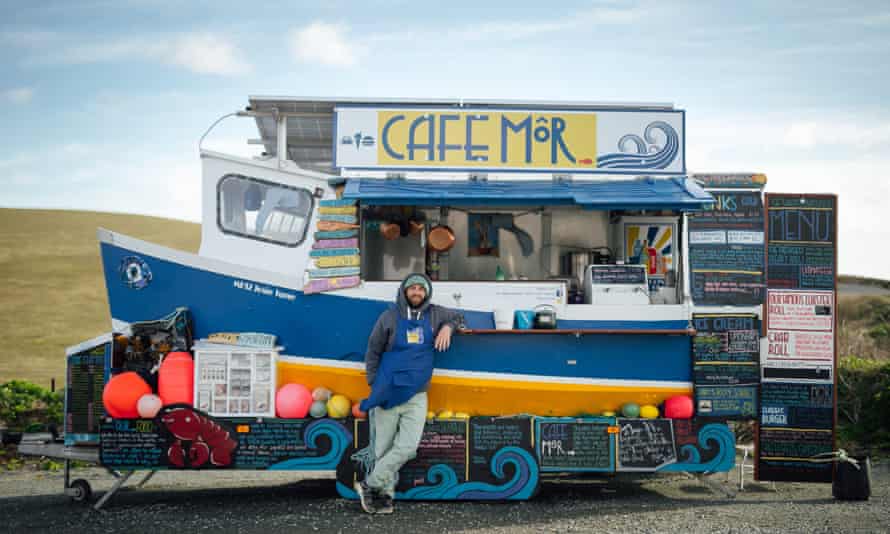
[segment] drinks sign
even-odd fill
[[[661,111],[592,111],[467,109],[442,108],[434,109],[343,107],[336,109],[335,167],[362,170],[440,170],[569,172],[574,173],[613,173],[676,174],[685,172],[684,149],[684,112],[679,110]]]

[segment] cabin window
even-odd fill
[[[218,184],[218,226],[225,233],[291,247],[298,246],[305,238],[313,205],[312,194],[307,190],[240,175],[229,174],[223,177]]]

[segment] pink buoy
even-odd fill
[[[285,418],[303,418],[307,416],[310,407],[313,401],[312,394],[303,384],[286,384],[279,389],[276,394],[276,412],[278,417]]]
[[[144,418],[154,418],[161,408],[163,403],[159,396],[152,394],[145,394],[138,399],[137,406],[139,417]]]
[[[678,395],[666,399],[664,403],[664,417],[676,419],[689,419],[693,417],[694,413],[694,403],[692,397],[685,395]]]

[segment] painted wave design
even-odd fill
[[[673,162],[680,150],[680,144],[679,137],[675,129],[665,121],[654,121],[647,126],[642,137],[634,134],[623,135],[617,144],[620,152],[606,154],[597,158],[597,168],[625,169],[664,169]],[[664,146],[659,146],[655,134],[659,130],[666,138]]]
[[[307,427],[304,437],[308,449],[319,449],[318,438],[324,435],[329,437],[331,441],[331,448],[321,456],[314,457],[294,458],[271,465],[269,470],[334,470],[353,439],[350,433],[340,424],[327,419],[321,419],[310,423]]]
[[[735,465],[735,438],[728,426],[724,424],[708,424],[701,429],[698,434],[698,441],[702,450],[711,451],[716,447],[717,454],[709,461],[702,463],[698,447],[691,445],[684,445],[681,449],[680,454],[682,461],[666,466],[658,471],[718,472],[730,471]]]
[[[427,471],[427,479],[433,485],[416,487],[404,492],[397,492],[396,498],[406,500],[526,500],[532,496],[537,485],[539,472],[538,465],[530,453],[518,447],[504,447],[495,454],[491,462],[491,472],[499,479],[505,479],[505,467],[509,464],[514,466],[515,472],[511,478],[501,484],[492,484],[481,482],[459,482],[457,475],[451,467],[444,464],[436,464]],[[338,482],[337,489],[341,496],[352,499],[358,498],[354,490]]]

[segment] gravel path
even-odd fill
[[[865,502],[837,502],[832,499],[830,485],[785,483],[770,484],[746,483],[746,490],[733,499],[717,496],[696,481],[677,475],[650,478],[622,477],[606,481],[591,480],[547,482],[533,501],[518,503],[396,503],[396,513],[391,516],[369,516],[360,512],[357,504],[337,497],[332,480],[289,473],[251,472],[203,473],[159,473],[144,489],[119,492],[103,512],[94,512],[61,496],[62,474],[28,471],[0,473],[0,531],[19,532],[200,532],[381,532],[390,533],[460,531],[513,533],[590,531],[611,532],[890,532],[890,471],[884,466],[873,470],[872,500]],[[95,491],[102,492],[112,484],[109,476],[100,469],[79,469],[74,477],[89,479]],[[723,482],[723,474],[711,478]]]

